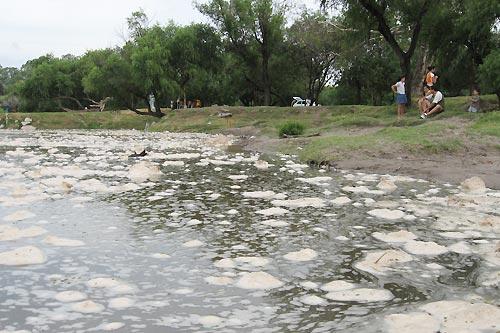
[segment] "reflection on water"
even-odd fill
[[[441,237],[432,227],[436,219],[434,213],[415,217],[406,204],[421,200],[423,194],[444,197],[457,192],[456,188],[409,179],[397,181],[397,190],[389,194],[354,193],[341,188],[365,186],[375,191],[380,176],[342,173],[327,174],[301,166],[290,156],[268,156],[264,158],[272,165],[265,171],[254,166],[258,156],[232,149],[228,152],[207,143],[208,136],[146,134],[127,132],[70,132],[1,133],[0,159],[0,219],[22,209],[30,210],[36,217],[13,222],[16,227],[40,226],[48,231],[45,235],[0,242],[0,253],[31,244],[40,248],[48,259],[44,264],[21,266],[0,266],[0,329],[40,332],[83,332],[112,329],[125,332],[175,332],[205,330],[221,332],[326,332],[339,331],[366,332],[383,331],[382,319],[385,314],[398,312],[431,301],[465,296],[475,292],[487,298],[495,297],[491,289],[476,289],[478,274],[491,270],[477,253],[461,254],[450,252],[436,256],[414,256],[412,261],[394,265],[389,271],[375,275],[353,267],[369,252],[402,247],[374,239],[371,233],[409,230],[423,240],[446,246],[454,244],[458,240]],[[158,155],[150,157],[151,162],[160,164],[162,175],[160,179],[149,180],[128,191],[116,190],[120,186],[132,183],[127,174],[129,167],[141,160],[127,158],[126,150],[139,142]],[[367,302],[329,300],[321,286],[333,280],[344,280],[362,288],[387,289],[394,295],[391,300]],[[324,207],[285,207],[289,212],[281,216],[264,216],[256,211],[273,207],[272,198],[248,198],[243,192],[273,191],[290,199],[311,197],[324,199]],[[244,289],[237,284],[244,272],[267,272],[283,283],[281,287],[266,289]],[[69,290],[80,291],[104,309],[87,313],[75,311],[74,302],[60,302],[54,297],[57,293]],[[392,220],[368,215],[379,203],[416,218]],[[77,247],[50,246],[42,241],[48,235],[83,241],[86,245]],[[67,192],[60,189],[61,180],[42,183],[59,176],[46,171],[50,167],[62,169],[77,165],[79,170],[59,175],[72,185]],[[162,166],[169,153],[200,153],[199,157],[184,159],[184,166]],[[283,258],[287,253],[308,248],[318,253],[314,259],[296,262]],[[88,286],[88,281],[99,277],[114,278],[122,283],[122,288]],[[98,179],[106,188],[98,190],[85,189],[78,184],[87,179]],[[296,180],[326,175],[333,178],[318,185]],[[329,201],[342,195],[353,200],[346,205],[334,205]],[[275,227],[261,222],[270,219],[287,222]],[[46,194],[39,200],[24,201],[28,196]],[[444,269],[429,269],[426,264],[440,264]],[[219,265],[226,258],[231,265]]]

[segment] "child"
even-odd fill
[[[436,84],[438,77],[439,76],[435,75],[435,66],[429,66],[428,68],[428,72],[426,75],[424,84],[429,87],[431,87],[435,84]]]
[[[399,81],[391,87],[392,91],[396,94],[395,97],[395,101],[397,105],[397,111],[398,119],[401,119],[402,117],[405,113],[405,107],[407,103],[407,100],[405,92],[405,76],[401,76]]]
[[[471,96],[470,101],[471,102],[469,108],[468,107],[468,112],[472,112],[475,113],[479,111],[480,111],[480,101],[479,92],[475,89],[474,89]]]
[[[431,104],[426,108],[425,112],[421,114],[421,119],[426,119],[427,117],[444,111],[444,97],[442,93],[431,86],[431,87],[426,88],[426,91],[433,96]]]

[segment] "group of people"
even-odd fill
[[[435,87],[438,77],[435,73],[436,69],[434,66],[429,66],[428,71],[423,81],[423,96],[419,99],[418,104],[421,119],[425,119],[430,116],[444,111],[444,95],[438,90]],[[398,118],[401,118],[405,114],[407,101],[405,86],[405,76],[401,76],[398,82],[394,84],[391,88],[395,94],[395,101],[397,105],[397,110]]]

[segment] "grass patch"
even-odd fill
[[[481,115],[479,119],[474,122],[469,128],[469,132],[474,134],[487,135],[498,137],[500,137],[500,112],[496,111]]]
[[[305,125],[299,122],[293,121],[289,121],[279,126],[278,130],[278,134],[281,138],[287,135],[290,136],[298,136],[303,134],[305,130]]]

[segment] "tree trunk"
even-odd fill
[[[266,106],[269,106],[271,102],[271,86],[269,72],[269,56],[267,52],[263,52],[263,59],[262,63],[263,69],[262,67],[263,75],[264,100],[263,104]]]
[[[411,106],[412,102],[411,98],[412,96],[412,88],[411,90],[412,85],[413,77],[411,69],[411,58],[408,54],[404,54],[406,55],[400,61],[400,67],[402,72],[405,77],[405,87],[408,87],[404,90],[406,91],[407,103],[408,106]]]

